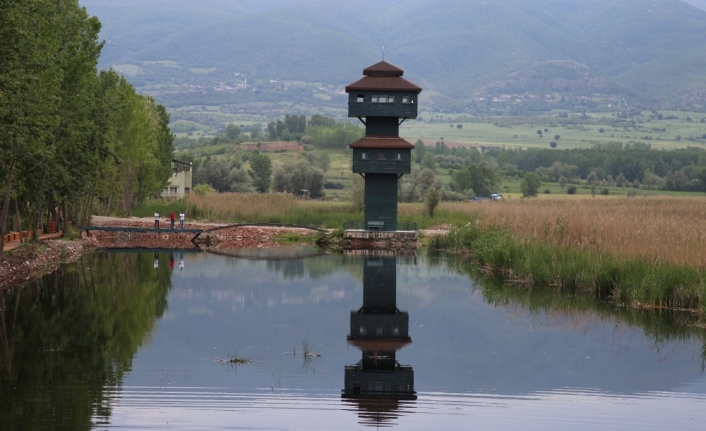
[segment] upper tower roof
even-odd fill
[[[403,70],[383,60],[383,61],[364,69],[363,74],[366,76],[402,76],[404,72]]]
[[[418,86],[402,78],[403,70],[385,61],[382,61],[363,70],[364,77],[346,87],[346,92],[357,91],[401,91],[421,93],[422,89]]]

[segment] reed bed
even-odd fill
[[[512,282],[533,286],[547,286],[581,295],[589,295],[601,300],[610,299],[616,304],[648,308],[662,308],[702,310],[706,309],[706,281],[704,272],[694,267],[666,262],[620,256],[599,250],[591,249],[580,250],[566,245],[552,244],[533,238],[520,239],[505,228],[481,227],[479,223],[470,223],[464,227],[452,229],[446,237],[435,237],[430,240],[430,248],[464,250],[472,255],[473,261],[490,273],[497,274]]]
[[[706,270],[706,198],[696,197],[646,197],[642,198],[540,200],[536,199],[495,202],[441,204],[440,213],[465,214],[482,228],[502,227],[519,239],[532,238],[548,244],[565,246],[572,250],[603,251],[620,257],[645,259],[651,261],[678,264]]]

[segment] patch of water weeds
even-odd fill
[[[507,230],[499,227],[480,228],[475,224],[469,224],[463,227],[452,229],[447,236],[439,236],[429,239],[429,248],[433,250],[444,249],[465,254],[482,271],[503,277],[505,281],[532,286],[549,286],[560,290],[583,295],[590,295],[599,300],[609,300],[618,305],[641,308],[687,309],[701,314],[706,308],[706,274],[701,269],[657,260],[619,257],[596,249],[579,249],[561,245],[545,243],[535,239],[518,239]]]

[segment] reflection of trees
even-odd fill
[[[105,419],[110,415],[110,397],[104,393],[104,387],[120,386],[124,372],[130,369],[133,357],[156,321],[166,309],[166,295],[170,287],[170,271],[167,264],[154,269],[151,254],[92,254],[79,263],[63,266],[56,272],[17,289],[0,292],[0,327],[4,368],[0,393],[0,420],[3,429],[90,429],[92,416]]]
[[[659,351],[666,342],[687,342],[697,339],[704,343],[702,350],[702,368],[706,363],[706,320],[704,315],[688,311],[677,311],[669,309],[644,309],[632,307],[616,307],[614,304],[598,300],[591,294],[583,295],[579,292],[566,293],[552,287],[540,288],[515,285],[481,272],[464,258],[430,252],[426,257],[429,267],[446,265],[449,270],[468,275],[473,279],[475,287],[487,303],[503,309],[510,314],[521,316],[544,316],[552,325],[566,330],[589,329],[596,323],[610,321],[614,321],[628,328],[640,328],[648,339],[652,340],[655,350]]]

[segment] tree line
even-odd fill
[[[427,147],[418,140],[413,159],[419,167],[433,170],[446,169],[453,178],[448,187],[455,192],[488,196],[504,177],[524,179],[529,173],[533,174],[527,181],[531,191],[538,182],[557,182],[563,187],[568,183],[582,181],[596,185],[684,191],[706,191],[706,150],[694,147],[671,150],[653,150],[650,144],[635,142],[624,146],[620,143],[596,145],[591,148],[561,150],[553,149],[511,149],[496,147],[477,148],[449,147],[440,140],[435,146]]]
[[[97,62],[104,43],[98,40],[101,24],[74,0],[9,0],[0,3],[0,150],[0,246],[10,228],[10,219],[15,230],[26,229],[36,232],[38,226],[60,216],[77,224],[86,223],[92,212],[130,214],[133,207],[162,189],[171,174],[170,162],[173,156],[173,137],[168,127],[169,117],[165,109],[150,98],[137,94],[134,87],[112,70],[97,71]]]

